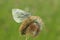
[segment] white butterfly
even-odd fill
[[[22,34],[32,33],[33,36],[37,35],[42,30],[42,27],[44,25],[41,18],[39,16],[33,16],[31,15],[32,14],[26,11],[20,9],[12,9],[12,15],[14,20],[16,21],[17,23],[21,23],[22,21],[23,23],[21,25],[19,29],[19,32],[21,32]],[[24,21],[25,18],[26,20]],[[27,26],[27,25],[29,25]],[[27,19],[26,19],[27,18]],[[29,20],[28,19],[29,19]],[[24,21],[24,22],[23,21]],[[34,28],[33,28],[34,27]],[[25,30],[25,31],[24,30]],[[34,30],[34,31],[33,31]]]
[[[13,19],[18,23],[20,23],[25,19],[31,16],[31,13],[28,12],[20,9],[12,9],[12,11]]]

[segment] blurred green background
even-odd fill
[[[31,9],[33,14],[33,15],[40,16],[42,19],[44,23],[46,28],[48,31],[48,32],[44,30],[41,32],[39,36],[33,39],[33,40],[60,40],[60,0],[0,0],[0,40],[25,40],[25,37],[19,35],[19,29],[18,31],[20,24],[17,23],[13,20],[12,15],[12,9],[15,8],[19,8],[24,10],[24,8],[29,7],[31,12]],[[28,39],[31,40],[32,40],[32,39]]]

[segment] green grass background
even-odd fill
[[[29,10],[32,11],[33,15],[40,16],[42,19],[44,23],[46,28],[44,28],[48,30],[48,32],[44,30],[39,34],[41,35],[37,35],[39,36],[33,39],[34,40],[60,40],[60,0],[0,0],[0,40],[25,40],[25,37],[21,36],[20,35],[18,30],[20,25],[20,24],[17,23],[13,20],[12,15],[12,9],[15,8],[19,8],[25,10],[23,9],[27,7],[31,9]],[[30,39],[28,40],[33,40],[31,39]]]

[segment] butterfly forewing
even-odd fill
[[[12,11],[13,19],[18,23],[22,22],[22,21],[32,15],[31,14],[31,13],[24,11],[20,9],[12,9]]]

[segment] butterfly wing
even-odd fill
[[[12,9],[12,14],[13,18],[17,23],[21,23],[22,21],[32,15],[31,14],[31,13],[24,11],[20,9]]]

